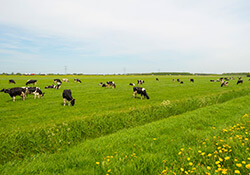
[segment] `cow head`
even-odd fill
[[[72,99],[71,101],[71,105],[74,106],[75,102],[75,99]]]

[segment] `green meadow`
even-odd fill
[[[28,95],[24,102],[19,96],[14,103],[10,95],[0,92],[0,174],[209,174],[250,174],[249,132],[250,110],[250,82],[247,77],[243,77],[244,83],[237,85],[237,77],[229,82],[229,87],[220,87],[220,82],[209,82],[221,78],[213,76],[157,76],[160,80],[156,82],[156,76],[76,76],[0,76],[0,88],[24,87],[27,79],[37,79],[37,86],[46,94],[40,99],[34,99],[34,95]],[[140,78],[146,82],[142,85],[146,90],[151,99],[132,98],[132,87],[128,83],[136,83]],[[72,95],[76,100],[75,106],[63,106],[62,93],[64,89],[71,89]],[[45,86],[52,85],[55,78],[69,78],[69,83],[62,83],[61,89],[45,89]],[[108,81],[115,81],[116,89],[102,87],[97,84]],[[83,83],[74,83],[73,78],[79,78]],[[8,79],[14,79],[17,84],[9,84]],[[181,78],[184,84],[171,80]],[[188,78],[193,78],[195,83],[189,82]]]

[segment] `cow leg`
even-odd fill
[[[135,98],[137,93],[138,92],[133,92],[133,97]]]
[[[141,99],[142,101],[142,96],[143,96],[141,93]]]
[[[68,106],[70,106],[70,101],[68,101]]]
[[[64,99],[64,107],[66,103],[66,99],[64,97],[63,101]]]
[[[13,98],[13,102],[15,102],[15,96],[11,97]]]
[[[25,100],[25,93],[22,92],[21,96],[23,101]]]

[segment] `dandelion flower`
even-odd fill
[[[101,162],[96,162],[97,165],[101,164],[99,163]]]
[[[192,166],[194,164],[191,162],[189,162],[189,165]]]
[[[220,162],[221,161],[216,161],[215,164],[219,164]]]
[[[209,166],[207,166],[207,169],[210,170],[212,168]]]
[[[187,160],[189,161],[190,159],[188,156]]]
[[[158,140],[155,138],[153,138],[153,140]]]
[[[240,171],[238,170],[233,171],[236,173],[234,174],[240,174]]]
[[[242,164],[239,163],[235,165],[238,167],[242,167]]]
[[[225,160],[229,160],[231,158],[227,156],[226,158],[225,156]]]
[[[247,164],[245,167],[248,169],[250,169],[250,164]]]
[[[242,164],[246,164],[246,162],[244,161],[242,161]]]

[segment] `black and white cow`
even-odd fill
[[[63,81],[61,82],[69,82],[69,80],[65,78],[61,80]]]
[[[62,94],[64,102],[64,106],[65,106],[67,101],[68,101],[68,105],[70,106],[70,103],[73,107],[75,103],[75,99],[71,96],[71,90],[69,89],[65,89],[63,92],[63,96]]]
[[[61,87],[61,83],[59,82],[58,81],[56,85],[53,85],[53,84],[45,87],[45,89],[54,88],[55,89],[59,89]]]
[[[173,82],[175,82],[175,79],[172,79]]]
[[[31,84],[36,85],[37,81],[38,80],[29,80],[26,82],[26,86],[27,85]]]
[[[240,78],[237,82],[237,86],[239,84],[243,84],[243,80],[241,79]]]
[[[146,88],[138,87],[133,87],[133,97],[135,98],[137,94],[140,94],[141,96],[141,100],[143,95],[145,99],[145,96],[148,100],[149,98],[149,97],[145,89]]]
[[[184,82],[182,81],[180,81],[180,84],[184,84]]]
[[[3,92],[8,93],[13,100],[14,101],[15,101],[15,97],[17,96],[21,96],[23,101],[24,99],[25,101],[26,96],[25,94],[26,90],[25,88],[17,87],[13,88],[7,89],[2,89],[0,92]]]
[[[103,82],[101,82],[97,85],[102,86],[103,84]]]
[[[61,83],[63,82],[59,79],[54,79],[54,83],[59,83],[57,82]]]
[[[15,84],[17,83],[12,79],[10,79],[9,82],[10,85],[12,83]]]
[[[146,81],[142,80],[137,80],[137,84],[140,85],[141,85]]]
[[[77,79],[74,79],[74,82],[77,82],[81,83],[81,80]]]
[[[156,81],[159,81],[158,77],[157,79],[156,77]]]
[[[130,86],[135,86],[135,84],[133,83],[129,83]]]
[[[221,87],[226,86],[228,86],[228,82],[227,81],[223,81],[222,79],[221,83]]]
[[[25,91],[26,96],[28,94],[34,94],[34,98],[35,100],[37,95],[39,99],[41,96],[41,99],[44,95],[44,94],[39,87],[26,87],[26,93]]]
[[[210,80],[210,82],[215,82],[215,80]]]
[[[45,89],[54,88],[56,88],[56,85],[52,85],[54,84],[47,86],[46,85]]]
[[[180,79],[177,79],[177,82],[180,82]]]
[[[116,87],[115,82],[113,81],[108,81],[107,83],[107,87],[117,88]]]
[[[189,81],[194,83],[194,79],[189,79],[191,80]]]

